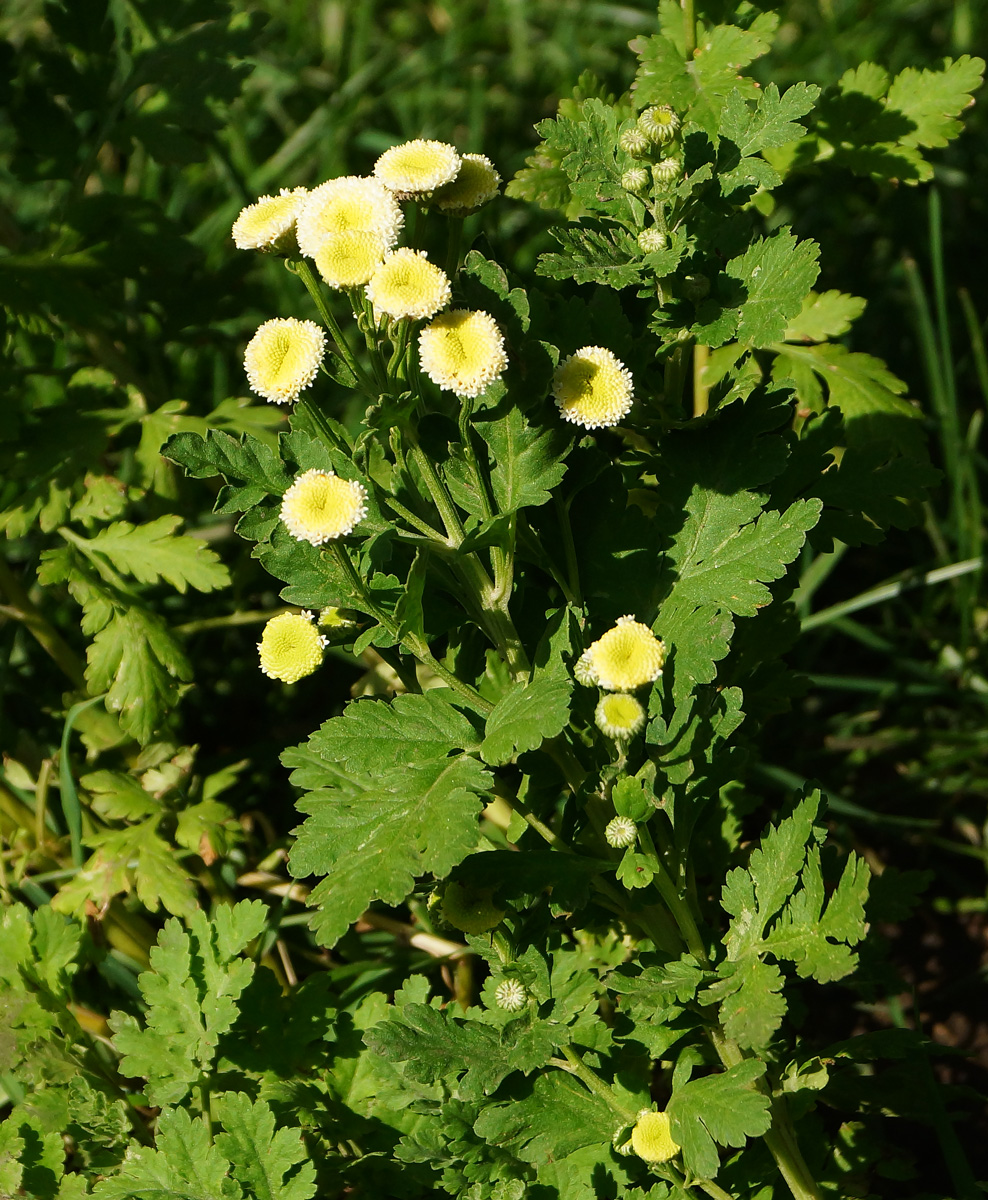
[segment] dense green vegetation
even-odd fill
[[[988,184],[980,79],[985,17],[974,3],[787,4],[710,2],[697,15],[738,35],[694,96],[650,37],[681,54],[678,5],[547,0],[245,3],[238,0],[10,0],[0,15],[0,381],[0,747],[0,1197],[464,1195],[472,1200],[604,1196],[789,1195],[775,1164],[796,1162],[795,1195],[975,1196],[986,1080],[985,969],[988,619],[981,582],[988,287],[975,266]],[[320,315],[284,259],[234,249],[232,221],[256,196],[370,170],[386,148],[419,137],[490,156],[508,193],[465,220],[455,303],[492,310],[509,334],[508,394],[484,392],[468,434],[448,394],[430,388],[421,436],[474,539],[463,553],[492,570],[516,553],[512,610],[536,670],[530,679],[482,619],[469,637],[444,566],[386,535],[356,563],[371,600],[270,533],[288,478],[309,467],[373,481],[424,520],[434,497],[421,468],[383,468],[395,437],[345,364],[319,380],[326,407],[266,405],[247,390],[243,349],[264,320]],[[431,732],[416,769],[457,763],[449,794],[380,849],[381,878],[326,797],[351,805],[337,769],[413,789],[405,763],[374,758],[365,697],[392,697],[396,666],[414,693],[413,645],[429,641],[468,692],[411,695],[383,710]],[[655,684],[647,742],[608,761],[572,661],[625,612],[696,657]],[[607,181],[621,123],[662,102],[684,117],[683,232],[645,260],[622,246],[615,221],[645,220]],[[556,359],[593,342],[616,350],[654,406],[634,437],[563,438],[544,410]],[[288,687],[261,674],[255,647],[266,621],[287,605],[354,607],[363,623],[334,637],[321,670]],[[678,520],[693,498],[728,539],[745,531],[748,558],[712,592],[660,594],[638,550],[688,563]],[[643,1097],[693,1133],[680,1163],[650,1174],[637,1155],[621,1155]],[[495,933],[460,928],[434,886],[452,873],[508,917]],[[684,884],[668,912],[628,880],[663,866]],[[434,213],[406,225],[406,241],[445,263],[446,234]],[[654,804],[707,804],[688,851]],[[602,830],[614,813],[654,831],[622,858]],[[621,539],[587,496],[634,496]],[[396,404],[412,384],[372,346],[358,365],[383,371]],[[682,616],[716,607],[725,653]],[[527,1027],[495,997],[499,982],[521,982]],[[585,605],[572,587],[564,510],[584,577]],[[473,445],[497,511],[485,512],[467,449]],[[700,916],[699,942],[678,946],[685,905]],[[564,739],[601,794],[577,780],[556,743]],[[232,434],[265,470],[218,454]],[[525,460],[513,493],[496,466]],[[544,851],[538,825],[578,853]],[[566,1046],[544,1040],[553,1022],[574,1034]],[[778,284],[754,307],[762,268]],[[720,191],[690,193],[705,167]],[[690,770],[665,748],[686,737]],[[803,1149],[789,1154],[786,1103]],[[357,329],[338,293],[334,319]]]

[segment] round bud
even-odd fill
[[[442,913],[445,920],[455,928],[469,934],[477,935],[495,929],[506,913],[493,902],[494,888],[477,888],[458,882],[452,881],[447,883],[443,894]]]
[[[667,186],[679,179],[683,172],[682,160],[675,157],[666,157],[652,167],[653,181],[660,186]]]
[[[508,978],[501,981],[495,989],[495,1000],[499,1008],[508,1012],[518,1012],[523,1008],[527,1000],[527,994],[525,988],[519,980],[512,978]]]
[[[608,824],[605,829],[605,839],[612,848],[625,849],[633,844],[637,837],[637,824],[628,817],[616,816]]]
[[[624,131],[619,138],[619,145],[625,151],[635,157],[643,157],[647,152],[650,145],[649,139],[638,127],[634,126]]]
[[[692,274],[685,277],[683,283],[683,291],[686,298],[695,303],[705,298],[710,292],[710,281],[708,277],[702,274]]]
[[[638,116],[638,128],[650,142],[656,145],[665,145],[674,138],[680,126],[680,120],[672,108],[666,105],[649,107]]]
[[[621,181],[621,186],[627,191],[635,193],[639,193],[645,190],[649,183],[649,174],[645,167],[634,167],[625,172],[622,176]]]
[[[657,227],[653,226],[641,232],[638,236],[638,243],[641,250],[647,254],[665,249],[668,243],[667,235]]]

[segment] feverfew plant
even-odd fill
[[[930,174],[921,150],[945,143],[984,66],[971,58],[894,79],[867,63],[832,88],[759,86],[742,72],[769,47],[779,19],[745,3],[722,25],[663,0],[659,34],[632,43],[640,61],[632,92],[614,101],[582,91],[538,127],[543,142],[507,193],[565,214],[537,271],[551,285],[523,288],[507,265],[463,247],[465,217],[496,199],[499,177],[489,158],[421,138],[386,151],[370,173],[260,198],[234,225],[239,248],[282,255],[311,298],[314,321],[272,315],[247,346],[246,375],[260,397],[294,407],[277,449],[249,435],[178,433],[165,451],[192,476],[225,480],[218,503],[284,590],[259,642],[259,666],[277,687],[331,668],[326,641],[385,664],[390,694],[354,700],[282,756],[302,797],[285,895],[306,897],[314,940],[330,951],[361,918],[394,921],[451,970],[336,991],[319,959],[301,984],[254,967],[275,939],[274,917],[259,901],[167,921],[132,1004],[92,1036],[66,985],[80,957],[96,953],[68,917],[9,908],[0,931],[7,1070],[21,1079],[19,1104],[0,1128],[0,1191],[55,1197],[463,1196],[471,1200],[710,1197],[845,1194],[851,1122],[875,1140],[864,1097],[875,1059],[916,1048],[915,1038],[828,1041],[801,1020],[820,986],[854,982],[869,923],[883,914],[862,859],[829,846],[820,793],[809,789],[768,821],[747,778],[759,727],[799,687],[782,660],[800,630],[790,598],[803,545],[864,544],[913,521],[929,481],[915,409],[882,363],[837,343],[862,304],[836,291],[816,292],[818,246],[773,223],[773,189],[813,160],[916,181]]]

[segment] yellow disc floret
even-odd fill
[[[291,684],[314,672],[322,662],[326,638],[319,634],[314,624],[312,612],[283,613],[269,620],[265,626],[258,646],[261,671],[269,677]]]
[[[680,1153],[681,1148],[674,1140],[671,1135],[669,1115],[665,1112],[656,1112],[649,1110],[642,1110],[638,1116],[638,1120],[632,1131],[631,1139],[633,1151],[645,1161],[651,1163],[665,1163]]]
[[[297,400],[301,391],[309,386],[315,378],[323,357],[325,346],[325,334],[315,322],[290,318],[268,320],[260,326],[246,348],[244,361],[249,387],[256,393],[266,399],[277,403],[289,403]]]
[[[314,258],[329,235],[351,232],[362,232],[377,234],[389,248],[395,244],[403,223],[403,214],[393,194],[377,179],[346,175],[324,183],[309,193],[299,211],[296,227],[299,247],[304,255]]]
[[[375,164],[374,175],[388,188],[403,198],[407,198],[430,193],[455,179],[460,169],[460,157],[455,148],[445,143],[432,140],[416,139],[393,147],[383,153]]]
[[[280,515],[292,536],[317,546],[350,533],[356,525],[367,513],[367,491],[359,482],[342,479],[333,472],[317,469],[310,469],[299,476],[284,494]]]
[[[633,402],[633,384],[631,374],[610,350],[596,346],[588,346],[577,351],[558,365],[553,377],[553,394],[562,415],[566,420],[587,428],[615,426],[629,411]]]
[[[281,189],[278,196],[263,195],[253,204],[242,209],[233,226],[232,233],[235,244],[239,249],[256,249],[272,252],[290,252],[296,248],[295,230],[296,218],[303,202],[308,193],[306,188],[299,187],[294,189]]]
[[[615,692],[602,697],[597,706],[595,713],[595,721],[599,729],[608,736],[616,740],[627,740],[640,731],[645,721],[645,713],[643,707],[635,697],[623,692]]]
[[[406,248],[400,248],[388,254],[367,283],[366,294],[371,301],[377,318],[386,315],[396,319],[407,318],[420,319],[432,316],[448,304],[451,294],[450,281],[441,268],[430,262],[423,251]]]
[[[314,255],[315,265],[324,281],[331,287],[337,289],[360,286],[368,282],[380,265],[389,247],[388,242],[377,233],[353,230],[327,236]]]
[[[498,194],[501,178],[488,157],[481,154],[463,154],[459,173],[451,182],[438,189],[431,198],[430,204],[449,216],[464,217],[476,211],[491,200]]]
[[[503,337],[493,317],[484,311],[450,310],[435,318],[419,335],[419,354],[421,368],[436,385],[461,397],[476,397],[505,370],[507,363]]]
[[[652,682],[660,676],[665,659],[665,646],[647,626],[627,615],[620,618],[614,626],[591,645],[581,658],[577,678],[582,682],[591,682],[608,691],[627,692]]]

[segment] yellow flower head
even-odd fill
[[[419,354],[421,368],[436,385],[461,397],[476,397],[508,366],[503,337],[493,318],[484,311],[450,310],[436,317],[419,335]]]
[[[439,267],[429,262],[424,251],[401,247],[388,254],[375,271],[366,287],[366,294],[373,304],[377,320],[384,314],[396,319],[405,318],[420,319],[433,316],[450,301],[451,289],[449,278]]]
[[[312,383],[318,372],[325,350],[325,334],[315,322],[290,318],[269,320],[260,326],[246,348],[244,362],[249,386],[256,394],[276,403],[289,403],[298,399],[300,392]]]
[[[652,682],[660,676],[665,659],[665,644],[654,635],[647,626],[627,615],[618,619],[617,624],[591,645],[578,662],[575,674],[580,682],[595,684],[608,691],[627,692]]]
[[[645,721],[645,712],[642,706],[634,696],[621,692],[615,692],[601,697],[595,712],[595,721],[599,729],[608,736],[616,740],[627,740],[640,731]]]
[[[647,1163],[664,1163],[679,1154],[681,1147],[673,1140],[670,1129],[670,1119],[668,1113],[643,1110],[638,1114],[638,1120],[632,1131],[631,1139],[634,1152]]]
[[[633,401],[633,381],[630,373],[611,351],[597,346],[588,346],[577,351],[561,362],[554,373],[553,394],[564,419],[588,429],[615,425],[630,411]]]
[[[460,156],[452,146],[438,141],[416,139],[393,147],[383,153],[375,164],[374,175],[388,188],[402,198],[408,198],[430,193],[455,179],[460,168]]]
[[[449,216],[464,217],[478,210],[498,194],[501,178],[488,157],[480,154],[463,154],[459,171],[455,179],[436,190],[429,203]]]
[[[331,471],[311,469],[299,476],[284,494],[280,515],[292,536],[317,546],[350,533],[356,525],[367,513],[367,491],[360,482],[344,480]]]
[[[315,265],[324,281],[331,287],[338,289],[366,284],[380,265],[389,247],[387,241],[378,234],[362,231],[348,231],[327,236],[314,255]]]
[[[242,209],[232,228],[232,234],[236,247],[242,249],[257,249],[272,252],[289,252],[296,248],[295,225],[297,216],[303,201],[308,193],[306,188],[299,187],[294,189],[281,189],[278,196],[263,195],[253,204]]]
[[[269,677],[291,684],[314,672],[322,662],[326,638],[318,633],[313,621],[313,613],[303,612],[301,614],[283,613],[269,620],[265,626],[258,646],[261,671]]]
[[[304,255],[314,258],[329,235],[350,232],[372,233],[379,236],[389,248],[395,244],[403,223],[403,214],[393,194],[379,180],[364,177],[346,176],[327,181],[308,194],[299,212],[296,225],[299,248]]]

